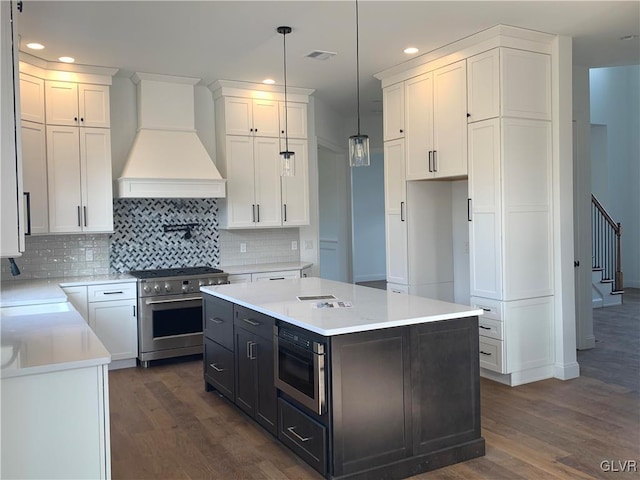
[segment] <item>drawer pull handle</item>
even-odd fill
[[[483,311],[487,312],[491,312],[492,311],[491,308],[481,307],[480,307]]]
[[[247,318],[243,318],[243,321],[253,326],[259,326],[260,324],[260,323]]]
[[[480,349],[480,353],[487,356],[491,356],[493,354],[485,352],[481,350]]]
[[[225,322],[221,319],[216,317],[212,317],[214,318],[209,319],[213,322],[217,324],[221,324]]]
[[[225,370],[225,369],[217,367],[215,364],[211,363],[210,365],[215,371],[220,372],[224,372]]]
[[[272,277],[274,278],[269,278],[269,280],[283,280],[286,278],[284,277]]]
[[[306,437],[306,438],[299,435],[295,430],[296,427],[294,426],[292,426],[287,428],[287,430],[299,440],[302,442],[306,442],[312,438],[313,437]]]
[[[479,328],[486,330],[491,330],[491,328],[490,327],[482,326],[484,325],[479,325]]]
[[[103,295],[109,295],[118,294],[122,294],[125,292],[121,291],[112,291],[108,292],[103,292]]]

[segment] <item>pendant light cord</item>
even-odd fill
[[[360,91],[359,68],[359,27],[358,4],[358,0],[355,0],[356,10],[356,61],[357,83],[357,118],[358,136],[360,136]]]
[[[285,150],[289,153],[288,140],[288,117],[287,94],[287,79],[286,56],[286,31],[283,34],[283,55],[284,59],[283,63],[284,67],[284,86],[285,108]]]

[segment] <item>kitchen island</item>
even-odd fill
[[[270,282],[203,287],[205,344],[204,380],[207,391],[214,388],[234,403],[327,478],[403,478],[484,455],[484,442],[480,430],[478,319],[481,309],[316,278],[303,278]]]

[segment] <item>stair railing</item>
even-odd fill
[[[613,282],[613,292],[619,292],[623,291],[623,274],[621,270],[621,235],[622,231],[621,224],[614,221],[610,215],[604,208],[594,195],[592,195],[592,233],[593,237],[592,248],[592,267],[603,271],[603,279],[608,280]]]

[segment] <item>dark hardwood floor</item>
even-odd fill
[[[597,340],[596,349],[577,353],[582,375],[570,381],[548,380],[512,388],[481,379],[482,432],[486,442],[486,456],[414,477],[421,480],[484,479],[584,479],[640,478],[638,471],[623,473],[619,462],[634,461],[640,470],[640,398],[639,394],[640,340],[640,289],[627,289],[623,306],[594,310],[594,329]],[[134,368],[110,372],[110,392],[112,475],[114,479],[321,479],[319,475],[227,401],[215,394],[204,392],[201,361],[169,362],[148,369]]]

